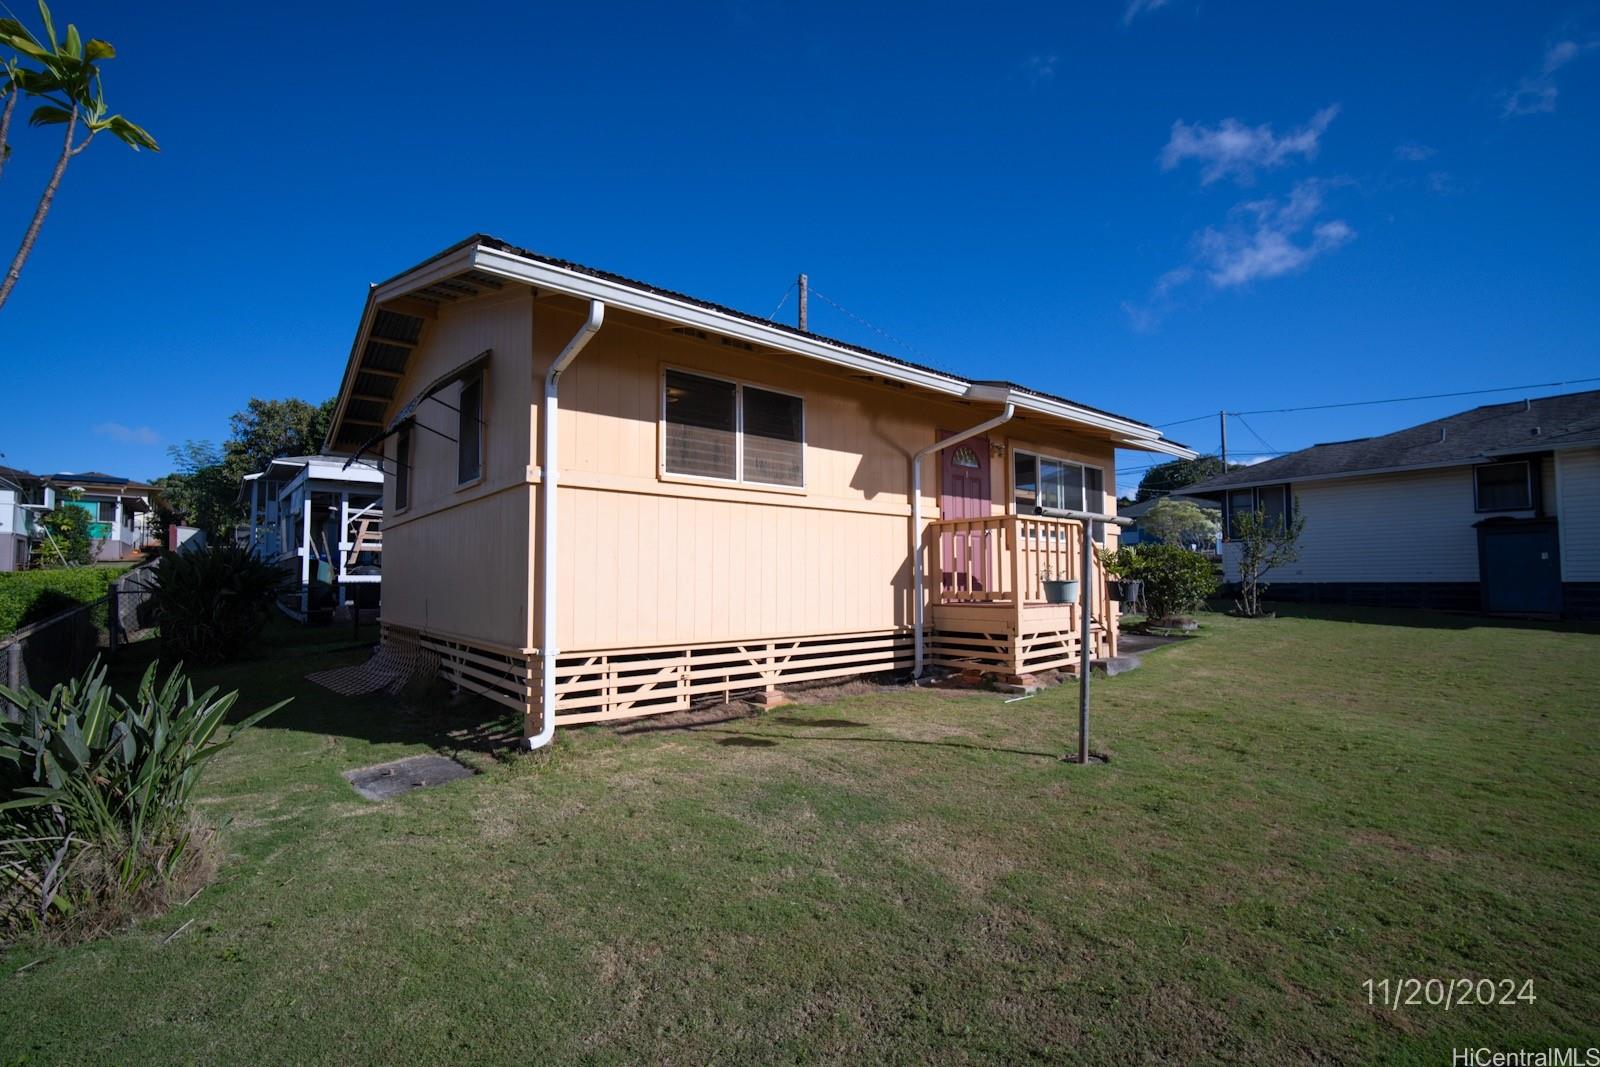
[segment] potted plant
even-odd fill
[[[1111,551],[1097,548],[1097,555],[1108,576],[1108,592],[1111,600],[1127,604],[1137,604],[1142,597],[1143,581],[1132,576],[1137,573],[1138,561],[1137,551],[1132,545]]]
[[[1057,577],[1057,572],[1047,569],[1042,576],[1042,584],[1047,604],[1075,604],[1079,602],[1080,581],[1076,580],[1069,580]]]

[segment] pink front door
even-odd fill
[[[940,517],[945,520],[987,518],[991,513],[989,443],[986,437],[973,437],[940,451]],[[944,589],[985,590],[989,588],[987,570],[989,533],[973,532],[961,534],[947,533],[941,537],[940,555],[942,582]],[[947,431],[940,431],[941,437],[953,435]]]

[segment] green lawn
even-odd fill
[[[422,750],[483,706],[337,698],[299,681],[303,672],[361,659],[347,632],[274,630],[263,657],[207,676],[245,691],[247,708],[293,693],[297,702],[216,762],[204,791],[229,853],[217,882],[189,904],[102,942],[62,950],[23,945],[0,958],[0,1053],[33,1064],[751,1063],[830,1060],[856,1062],[1448,1062],[1451,1046],[1530,1047],[1600,1043],[1600,729],[1600,634],[1418,614],[1352,611],[1339,618],[1207,619],[1202,638],[1149,654],[1144,669],[1097,685],[1095,742],[1112,764],[1078,769],[1055,758],[1074,743],[1074,688],[1007,705],[995,693],[869,692],[688,732],[563,732],[551,760],[471,754],[481,776],[380,804],[356,798],[339,772]],[[1533,979],[1533,1005],[1368,1007],[1364,980],[1413,976]]]

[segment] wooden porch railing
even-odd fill
[[[930,522],[925,547],[930,556],[927,573],[937,577],[936,603],[1045,603],[1044,580],[1080,580],[1083,526],[1079,520],[1013,515],[996,515],[971,519],[937,520]],[[1110,618],[1110,601],[1103,564],[1094,560],[1094,619]]]

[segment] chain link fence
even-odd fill
[[[24,686],[43,692],[83,671],[94,659],[153,633],[154,625],[152,600],[155,584],[155,563],[138,565],[114,581],[103,599],[74,607],[21,628],[0,639],[0,678],[8,688],[18,689]]]

